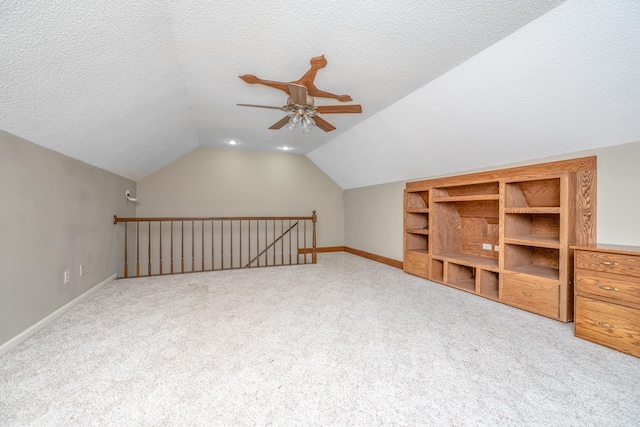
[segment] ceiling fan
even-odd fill
[[[298,80],[291,82],[280,82],[261,79],[253,75],[244,75],[239,78],[250,84],[261,84],[281,90],[288,94],[287,104],[281,107],[250,104],[236,104],[240,106],[273,109],[285,111],[289,114],[268,128],[275,130],[280,129],[284,126],[293,131],[300,125],[305,133],[317,126],[326,132],[337,129],[317,114],[361,113],[363,108],[359,105],[343,105],[315,106],[312,96],[337,99],[338,101],[345,102],[353,100],[349,95],[337,95],[318,89],[313,83],[318,70],[327,66],[327,60],[322,56],[311,58],[311,68]]]

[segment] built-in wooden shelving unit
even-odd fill
[[[595,195],[596,157],[583,158],[460,176],[408,183],[405,192],[404,270],[409,273],[562,321],[573,320],[573,287],[572,283],[573,255],[570,244],[588,244],[595,241]]]

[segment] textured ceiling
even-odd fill
[[[273,150],[282,145],[294,146],[294,153],[305,154],[317,149],[326,150],[311,156],[344,188],[375,183],[363,168],[364,180],[355,180],[326,166],[333,161],[341,168],[359,170],[352,151],[364,149],[384,154],[397,148],[397,138],[375,138],[375,132],[361,131],[380,112],[557,6],[563,0],[417,0],[379,1],[365,0],[315,2],[291,0],[214,2],[201,0],[186,2],[141,0],[137,1],[70,0],[59,2],[5,0],[0,5],[0,128],[36,143],[137,181],[199,146],[223,146],[228,138],[240,141],[239,149]],[[315,85],[330,92],[349,94],[365,111],[360,115],[324,115],[338,130],[327,134],[316,128],[310,134],[266,129],[284,115],[279,111],[236,107],[236,103],[283,105],[287,99],[281,91],[241,81],[237,76],[250,73],[266,79],[289,81],[297,79],[308,69],[310,57],[325,54],[329,65],[318,73]],[[454,78],[447,89],[474,97],[474,87],[459,88]],[[337,103],[331,100],[315,99],[320,106]],[[385,166],[383,157],[370,162]],[[344,161],[338,143],[346,146]],[[356,132],[351,142],[349,129]]]
[[[585,150],[640,141],[640,0],[581,1],[570,0],[384,110],[372,116],[311,153],[307,156],[344,189],[383,183],[444,175]]]

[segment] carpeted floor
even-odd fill
[[[575,426],[631,426],[640,424],[640,359],[572,337],[572,324],[564,324],[408,275],[400,270],[345,253],[320,254],[317,265],[218,272],[113,281],[0,359],[0,426],[45,425],[310,425]]]

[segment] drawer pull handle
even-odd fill
[[[603,261],[599,261],[599,263],[605,265],[617,266],[620,264],[617,262]]]
[[[618,327],[614,325],[609,324],[596,320],[595,323],[599,326],[612,329],[618,329]]]
[[[533,297],[536,295],[522,291],[522,294],[528,297]]]
[[[619,289],[615,287],[605,286],[604,286],[600,284],[596,284],[596,286],[597,288],[609,291],[619,291]]]

